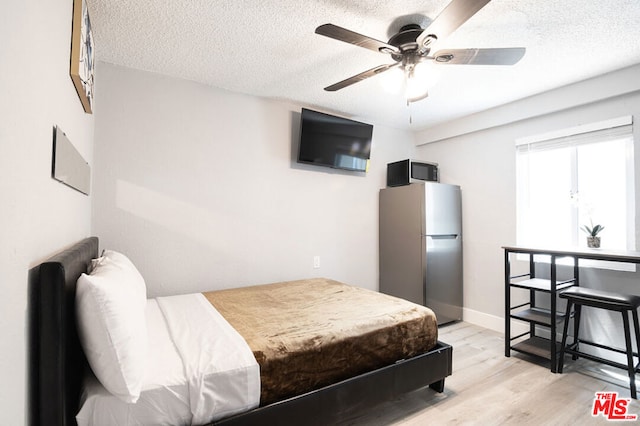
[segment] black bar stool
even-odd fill
[[[628,313],[632,312],[636,345],[640,345],[640,329],[637,310],[640,305],[640,296],[620,294],[574,286],[561,293],[558,297],[567,299],[567,307],[558,364],[558,372],[562,373],[565,353],[572,354],[574,360],[581,356],[588,359],[627,370],[629,374],[631,397],[637,399],[635,379],[635,373],[638,369],[638,365],[634,364],[633,356],[638,357],[638,352],[633,353]],[[626,347],[626,351],[596,343],[579,339],[580,312],[582,306],[592,307],[621,312],[623,320]],[[579,351],[580,343],[624,354],[627,356],[627,365]],[[566,345],[569,320],[572,306],[575,306],[574,327],[574,341],[571,345]]]

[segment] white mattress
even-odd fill
[[[140,398],[135,404],[128,404],[112,395],[93,377],[87,378],[83,392],[80,410],[76,418],[78,425],[179,425],[202,424],[257,407],[259,403],[260,390],[259,367],[249,347],[242,338],[211,305],[201,293],[148,300],[146,311],[149,351],[149,359]]]

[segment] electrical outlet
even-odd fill
[[[313,268],[316,269],[320,268],[320,256],[314,256],[313,261]]]

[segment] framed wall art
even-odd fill
[[[89,15],[86,0],[74,0],[73,5],[73,14],[72,33],[70,74],[75,87],[81,102],[86,113],[92,113],[93,94],[94,84],[94,44]]]
[[[63,131],[56,125],[54,129],[53,146],[52,178],[84,194],[89,195],[90,191],[91,169],[89,165],[82,156],[76,149]]]

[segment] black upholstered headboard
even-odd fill
[[[98,256],[98,237],[89,237],[59,253],[40,265],[36,288],[38,318],[37,322],[38,330],[37,340],[38,344],[38,377],[37,406],[39,423],[43,425],[76,425],[75,416],[78,410],[81,382],[87,364],[78,339],[75,321],[75,297],[76,281],[82,273],[87,271],[90,261]]]

